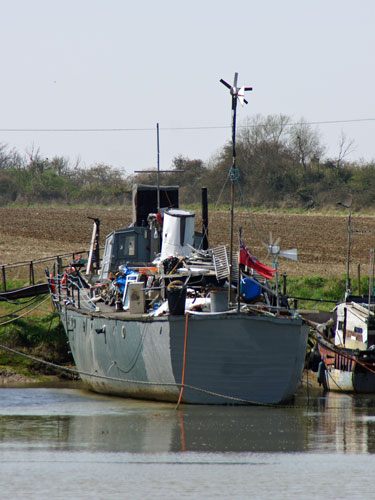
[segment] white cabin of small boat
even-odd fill
[[[335,333],[335,346],[364,350],[369,348],[375,344],[375,312],[374,314],[375,304],[368,305],[352,302],[348,303],[344,302],[338,305],[336,309],[337,315],[337,319]]]

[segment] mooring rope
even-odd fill
[[[307,409],[311,407],[308,405],[295,405],[291,404],[287,405],[254,401],[227,395],[207,390],[187,384],[168,382],[160,383],[162,382],[142,381],[118,378],[81,371],[71,368],[62,366],[27,354],[4,345],[0,344],[0,348],[7,351],[39,363],[44,364],[50,367],[76,375],[81,376],[81,375],[96,378],[107,380],[133,384],[146,385],[171,386],[179,388],[183,387],[195,391],[212,396],[221,398],[230,402],[239,404],[265,407],[279,409]],[[339,406],[330,406],[323,409],[328,410],[334,410],[347,409]]]
[[[28,302],[33,302],[38,297],[34,296],[33,296],[27,299],[10,299],[6,297],[2,296],[4,297],[1,297],[1,301],[5,302],[8,304],[17,305],[24,304],[22,305],[30,303]]]
[[[0,345],[0,349],[4,350],[50,367],[76,375],[96,378],[118,382],[142,385],[155,385],[159,386],[183,388],[188,389],[224,399],[232,402],[244,404],[272,407],[286,407],[277,404],[253,401],[223,394],[187,384],[184,384],[176,382],[159,382],[136,380],[127,379],[112,377],[95,373],[90,373],[59,365],[36,357],[22,352],[1,344]]]
[[[26,309],[32,305],[36,303],[39,303],[39,298],[37,297],[33,297],[31,301],[30,299],[29,301],[22,304],[16,303],[10,303],[13,305],[23,305],[20,308],[7,313],[0,316],[0,320],[4,318],[8,318],[17,314],[21,311],[25,310]],[[8,303],[10,302],[8,301],[7,301]]]
[[[28,310],[21,314],[17,315],[17,317],[11,319],[0,323],[0,327],[10,323],[14,322],[30,313],[31,312],[38,308],[45,302],[50,299],[50,298],[49,294],[45,299],[39,302],[38,303],[36,306]],[[11,312],[9,315],[12,314]]]

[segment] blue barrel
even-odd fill
[[[241,281],[241,285],[240,289],[241,297],[245,302],[250,301],[254,299],[260,295],[262,290],[260,285],[255,281],[257,280],[251,280],[248,278],[242,278]]]

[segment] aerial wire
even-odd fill
[[[154,131],[154,127],[124,128],[115,128],[110,128],[0,128],[0,132],[79,132],[143,132]],[[370,122],[375,121],[375,118],[357,118],[355,119],[327,120],[315,121],[299,121],[285,124],[285,126],[288,127],[300,125],[323,125],[336,124]],[[189,126],[177,127],[160,127],[160,130],[169,131],[205,130],[216,130],[232,128],[228,125],[218,126],[207,126],[195,126],[187,127]],[[253,128],[259,126],[256,124],[248,124],[244,125],[237,125],[238,128]]]

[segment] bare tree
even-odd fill
[[[347,138],[346,134],[342,131],[341,132],[339,140],[339,149],[337,157],[335,160],[335,164],[338,171],[341,168],[346,157],[352,153],[356,149],[354,140]]]
[[[320,135],[317,129],[315,129],[301,118],[300,122],[290,127],[289,133],[290,147],[297,157],[304,170],[306,170],[307,164],[309,162],[314,158],[319,160],[326,152],[326,147],[321,142]]]
[[[264,116],[257,114],[251,118],[248,118],[246,123],[241,129],[239,133],[239,139],[251,147],[255,147],[266,143],[274,145],[282,145],[286,140],[286,129],[291,119],[287,116],[282,114],[278,115],[270,115]]]

